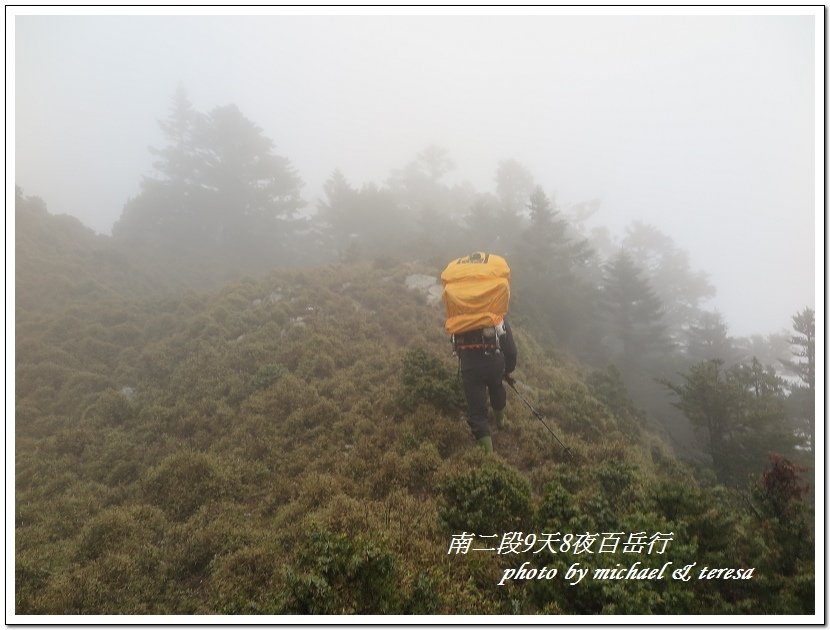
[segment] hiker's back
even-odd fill
[[[450,335],[499,326],[502,322],[508,310],[510,295],[510,269],[505,259],[497,255],[477,252],[450,262],[441,275],[443,287],[443,300],[446,310],[447,317],[445,329]]]

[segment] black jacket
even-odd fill
[[[497,355],[491,351],[477,348],[469,349],[463,349],[467,342],[473,345],[482,342],[481,334],[477,331],[470,333],[464,333],[456,337],[459,345],[459,355],[461,359],[461,369],[478,367],[484,364],[492,362]],[[509,321],[505,317],[505,333],[499,337],[499,345],[500,353],[504,359],[504,374],[510,374],[515,370],[517,362],[517,351]]]

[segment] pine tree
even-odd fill
[[[744,483],[748,476],[759,472],[765,464],[768,451],[791,451],[794,441],[787,420],[784,405],[783,383],[771,368],[763,366],[757,359],[724,371],[722,360],[715,359],[701,362],[691,367],[683,377],[684,382],[680,385],[661,379],[661,383],[673,392],[679,399],[673,404],[683,412],[693,425],[706,431],[707,448],[719,481],[726,484]]]
[[[389,190],[370,183],[359,189],[354,188],[340,171],[336,170],[324,184],[325,199],[318,204],[319,212],[317,218],[326,237],[326,241],[342,260],[353,260],[401,254],[411,225],[403,222],[393,193]]]
[[[578,349],[584,331],[591,321],[591,314],[595,312],[592,290],[580,274],[592,253],[585,240],[572,238],[567,220],[562,218],[542,188],[537,186],[530,197],[528,205],[529,224],[511,257],[512,264],[515,268],[514,281],[517,306],[530,320],[535,321],[543,335],[552,337],[568,349]]]
[[[666,380],[660,381],[680,399],[674,404],[689,420],[693,426],[703,429],[706,433],[707,449],[719,480],[724,481],[731,476],[728,441],[731,428],[730,420],[734,414],[734,407],[736,403],[736,394],[731,385],[723,375],[721,360],[709,360],[694,365],[683,377],[684,383],[677,385]]]
[[[795,444],[793,427],[785,408],[786,399],[783,379],[776,375],[774,369],[753,358],[752,361],[735,366],[728,371],[728,377],[740,393],[735,411],[733,438],[733,448],[730,456],[734,461],[734,465],[749,473],[757,473],[766,463],[768,453],[774,451],[791,455]]]
[[[394,231],[407,230],[406,248],[408,252],[395,251],[406,255],[451,257],[461,239],[460,216],[473,196],[465,187],[451,186],[442,180],[456,167],[447,150],[441,146],[431,145],[418,153],[414,160],[401,169],[395,170],[387,182],[388,190],[394,196],[394,202],[389,209],[395,211],[398,224]],[[390,240],[395,236],[389,233]]]
[[[509,232],[503,220],[498,200],[491,194],[478,194],[469,205],[467,213],[463,218],[464,225],[463,229],[464,239],[463,245],[464,251],[479,251],[506,252],[508,244],[512,239],[513,234]]]
[[[800,378],[802,384],[794,388],[791,397],[791,401],[794,413],[802,422],[809,438],[812,449],[815,442],[815,315],[814,310],[808,307],[793,316],[793,328],[796,334],[791,337],[790,342],[794,349],[793,354],[798,360],[785,360],[781,361]]]
[[[715,295],[715,290],[705,273],[691,269],[688,253],[677,247],[672,238],[653,227],[639,222],[635,222],[626,229],[622,245],[629,253],[637,266],[641,268],[648,277],[652,287],[664,306],[664,320],[669,336],[676,342],[681,342],[685,332],[702,314],[701,304]]]
[[[499,162],[495,176],[496,192],[502,211],[506,217],[511,217],[515,220],[519,214],[526,208],[536,188],[533,177],[529,170],[516,160],[509,159]]]
[[[160,261],[174,262],[183,269],[191,264],[197,275],[210,276],[211,261],[224,277],[293,261],[303,248],[295,238],[300,222],[294,217],[303,204],[300,194],[302,182],[287,159],[274,153],[274,143],[233,105],[216,108],[205,116],[194,111],[181,86],[174,95],[170,116],[160,123],[168,144],[163,149],[151,149],[157,157],[155,175],[144,179],[140,195],[128,201],[113,231],[115,237],[130,243],[135,252]]]
[[[268,259],[268,250],[275,252],[289,245],[293,231],[292,218],[304,204],[300,196],[301,181],[288,159],[274,154],[274,142],[262,134],[262,129],[244,116],[235,105],[230,105],[213,109],[197,130],[197,152],[201,168],[200,185],[210,193],[208,202],[203,209],[202,220],[207,223],[212,231],[212,241],[221,246],[227,246],[246,256],[252,247]]]
[[[632,258],[625,250],[621,250],[606,266],[603,285],[602,302],[606,346],[610,352],[610,359],[618,364],[624,372],[628,369],[643,371],[655,359],[659,360],[671,352],[671,345],[666,335],[662,305],[642,271],[635,264]]]
[[[185,185],[193,185],[197,177],[197,161],[194,134],[202,116],[195,111],[183,85],[179,84],[172,100],[172,104],[168,118],[158,122],[169,145],[159,149],[150,147],[150,152],[159,158],[154,164],[158,174],[158,179],[172,184]]]
[[[142,180],[141,192],[138,196],[127,201],[120,217],[113,227],[113,236],[154,255],[175,250],[182,254],[189,252],[194,244],[196,218],[203,200],[199,186],[199,164],[195,136],[196,129],[202,116],[194,110],[184,87],[180,83],[173,97],[168,117],[158,122],[168,145],[161,148],[150,147],[150,153],[157,157],[153,165],[156,172]]]
[[[728,366],[734,364],[738,358],[738,352],[735,347],[733,340],[728,333],[728,328],[720,312],[702,312],[696,322],[692,323],[686,333],[686,357],[691,365],[705,360],[720,359]]]

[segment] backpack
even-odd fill
[[[508,310],[510,295],[510,268],[503,257],[482,252],[477,252],[450,262],[441,274],[443,289],[442,297],[446,310],[447,319],[445,325],[446,332],[454,336],[465,332],[496,327],[501,324]]]

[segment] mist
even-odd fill
[[[822,281],[823,189],[823,8],[733,7],[721,8],[395,8],[410,15],[373,15],[379,8],[243,8],[122,8],[134,15],[100,15],[102,8],[7,8],[7,49],[7,315],[15,334],[7,354],[7,498],[14,506],[14,571],[7,615],[75,615],[594,615],[820,616],[823,592],[815,586],[823,530],[823,399],[814,382],[823,383]],[[577,587],[564,568],[587,553],[598,568]]]
[[[137,196],[156,159],[147,148],[165,145],[158,121],[168,116],[176,86],[183,85],[195,109],[205,111],[233,103],[274,142],[276,153],[289,159],[303,181],[303,214],[313,217],[324,194],[323,185],[338,168],[353,186],[382,184],[428,146],[444,147],[453,164],[445,183],[494,193],[497,166],[508,158],[523,164],[566,217],[580,204],[591,203],[598,210],[585,221],[585,229],[606,228],[618,242],[635,221],[656,227],[689,254],[691,268],[706,274],[717,291],[709,306],[722,312],[733,334],[771,333],[788,327],[796,310],[816,305],[816,239],[824,228],[816,193],[817,12],[794,15],[633,15],[493,15],[141,16],[27,15],[19,8],[14,19],[14,174],[9,180],[45,201],[52,214],[68,213],[100,233],[109,234],[128,200]]]

